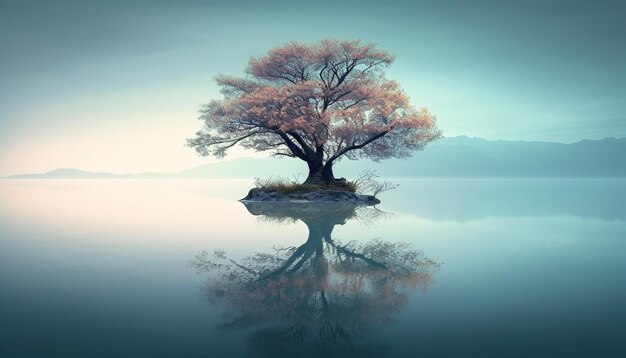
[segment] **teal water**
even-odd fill
[[[399,190],[383,194],[376,210],[339,207],[247,207],[238,201],[252,184],[243,180],[0,180],[0,357],[288,357],[295,356],[452,357],[626,357],[626,192],[626,180],[428,180],[399,180]],[[215,250],[224,250],[224,257],[212,255]]]

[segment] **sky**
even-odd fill
[[[152,171],[171,172],[215,161],[200,157],[184,144],[203,124],[197,120],[199,105],[221,97],[213,79],[218,73],[241,75],[249,58],[262,56],[267,50],[293,40],[308,43],[327,37],[363,40],[395,54],[396,60],[386,74],[400,83],[417,107],[427,106],[436,116],[445,136],[465,135],[490,139],[571,142],[609,137],[626,137],[626,20],[626,1],[508,1],[369,1],[359,0],[327,1],[66,1],[0,0],[0,176],[20,173],[41,172],[67,167],[119,173]],[[234,150],[232,157],[247,156],[253,153]]]

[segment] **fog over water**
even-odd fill
[[[626,333],[626,289],[622,276],[626,269],[626,220],[624,206],[626,180],[399,180],[399,189],[383,194],[377,208],[289,208],[282,210],[246,206],[238,201],[252,184],[247,180],[2,180],[0,188],[0,355],[9,357],[30,356],[289,356],[295,352],[302,355],[416,356],[618,356],[625,351],[621,342]],[[223,250],[234,276],[220,282],[221,273],[206,262],[216,262],[215,250]],[[279,268],[293,255],[293,265],[285,268],[280,277],[258,278]],[[237,325],[227,325],[242,317],[248,318]],[[235,266],[229,259],[252,271]]]

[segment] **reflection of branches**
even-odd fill
[[[438,267],[437,263],[423,257],[421,253],[411,249],[408,245],[377,240],[364,243],[350,242],[344,245],[326,237],[318,238],[323,240],[309,241],[294,250],[277,250],[271,255],[257,254],[237,262],[229,259],[220,251],[216,253],[201,252],[191,263],[199,270],[206,270],[212,274],[206,290],[211,302],[222,302],[236,313],[235,317],[223,324],[221,328],[244,328],[262,324],[271,326],[255,333],[258,340],[261,334],[269,342],[278,339],[301,342],[315,338],[321,346],[336,345],[352,345],[352,337],[361,336],[368,326],[377,322],[390,322],[406,303],[409,295],[418,286],[425,288],[432,282],[432,276]],[[274,269],[269,269],[268,261],[277,264]]]
[[[277,352],[297,352],[301,355],[303,345],[307,345],[314,352],[325,355],[354,353],[355,346],[353,340],[364,335],[371,324],[391,322],[406,304],[409,296],[418,286],[426,290],[440,265],[404,243],[393,243],[380,240],[365,242],[351,241],[344,244],[332,238],[333,227],[351,218],[357,218],[362,208],[348,205],[318,206],[255,204],[247,207],[252,213],[268,217],[288,217],[294,220],[302,220],[310,230],[306,242],[296,247],[276,248],[270,253],[258,253],[237,261],[228,258],[224,251],[200,252],[191,263],[197,271],[211,273],[205,290],[211,302],[220,302],[234,314],[222,324],[222,328],[255,328],[248,341],[255,350],[255,355],[275,356]],[[374,208],[366,214],[374,213],[374,217],[386,213]]]
[[[344,246],[336,245],[331,242],[331,244],[336,250],[340,257],[341,254],[354,261],[356,259],[360,259],[374,267],[387,270],[387,266],[370,258],[369,258],[362,254],[351,251]]]
[[[387,212],[379,209],[375,206],[363,206],[355,211],[354,219],[366,225],[371,225],[377,221],[383,220],[387,220],[396,216],[393,213]]]

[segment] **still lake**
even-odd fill
[[[398,190],[382,194],[377,209],[271,208],[248,207],[238,201],[253,184],[248,180],[0,180],[0,357],[288,357],[295,356],[457,357],[626,357],[626,180],[480,180],[420,179],[398,181]]]

